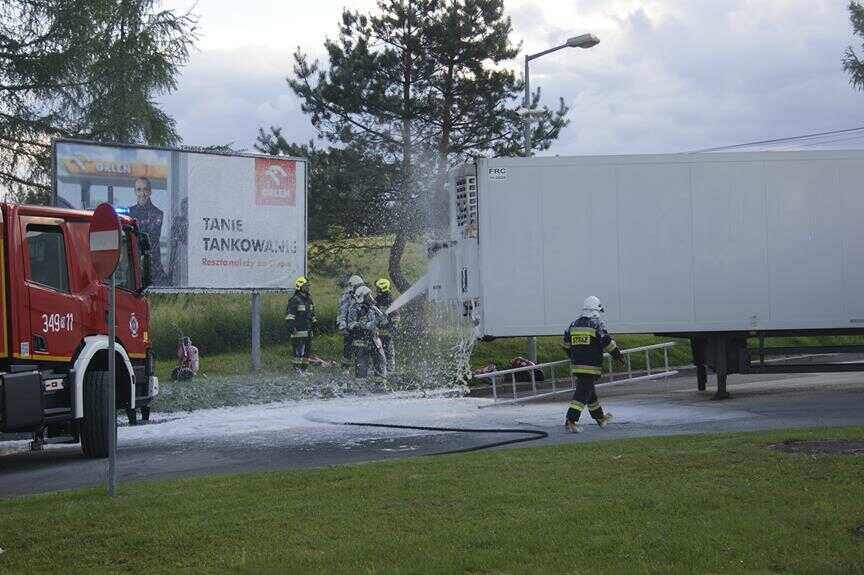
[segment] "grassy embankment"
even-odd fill
[[[251,339],[250,298],[248,294],[200,294],[196,295],[151,295],[153,315],[152,333],[158,360],[158,373],[164,382],[175,363],[177,327],[190,336],[201,351],[203,371],[211,376],[231,376],[249,373]],[[262,358],[264,371],[275,373],[289,370],[291,353],[283,318],[287,294],[263,294],[262,299]],[[312,269],[310,275],[322,333],[315,338],[314,351],[322,357],[336,359],[341,353],[341,340],[334,332],[334,321],[340,291],[335,274],[326,269],[323,273]],[[513,357],[526,354],[524,337],[476,343],[471,362],[474,367],[494,363],[500,367],[507,366]],[[357,248],[348,255],[348,267],[339,270],[345,273],[360,273],[371,284],[377,278],[387,276],[388,249]],[[406,273],[410,279],[417,279],[425,270],[425,255],[422,245],[410,244],[403,260]],[[538,338],[538,356],[541,361],[553,361],[566,358],[557,337]],[[860,339],[838,338],[781,338],[769,340],[772,345],[788,345],[818,342],[823,345],[855,341],[860,343]],[[621,347],[630,348],[669,340],[647,335],[624,335],[616,338]],[[670,351],[670,364],[685,365],[691,362],[689,342],[683,341]],[[382,238],[371,238],[367,243],[387,245]],[[652,365],[658,365],[663,356],[659,352],[652,360]],[[634,367],[643,365],[640,357],[634,357]],[[562,328],[572,318],[562,318]]]
[[[864,473],[864,456],[795,456],[771,450],[769,444],[789,439],[863,438],[864,427],[641,439],[499,451],[307,470],[122,484],[117,498],[107,499],[102,488],[0,501],[0,573],[128,573],[221,572],[260,573],[574,573],[864,573],[864,539],[855,533],[864,521],[860,479]],[[32,533],[25,525],[50,525],[50,545]]]
[[[155,350],[158,358],[157,367],[160,376],[166,377],[175,364],[174,355],[176,350],[178,329],[191,338],[202,354],[202,364],[208,375],[231,375],[248,373],[250,365],[251,327],[250,295],[246,294],[154,294],[150,296]],[[337,284],[338,278],[333,273],[317,273],[313,268],[309,275],[321,333],[315,337],[314,352],[324,357],[336,359],[341,353],[341,340],[335,332],[335,318],[341,289]],[[263,293],[262,298],[262,363],[265,371],[280,371],[290,367],[290,342],[285,328],[284,311],[289,295]],[[388,249],[355,249],[349,254],[350,264],[343,270],[345,274],[359,273],[371,284],[376,278],[386,276]],[[404,259],[404,271],[411,280],[423,274],[425,262],[422,245],[410,244]]]

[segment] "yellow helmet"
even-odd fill
[[[295,284],[295,288],[299,290],[300,289],[308,284],[308,280],[305,276],[301,276],[296,279]]]
[[[380,278],[375,283],[376,288],[381,292],[389,292],[391,288],[391,282],[385,278]]]

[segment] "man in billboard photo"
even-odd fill
[[[151,271],[154,285],[165,284],[165,274],[162,266],[160,242],[163,219],[163,212],[151,202],[152,186],[150,180],[145,177],[138,177],[134,183],[134,188],[137,200],[136,204],[129,207],[129,215],[137,220],[140,230],[149,236],[151,247]]]

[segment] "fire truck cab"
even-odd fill
[[[34,450],[53,437],[79,442],[86,457],[107,457],[109,436],[109,394],[114,392],[117,408],[126,410],[131,422],[140,411],[142,419],[149,419],[149,406],[159,392],[150,343],[149,306],[143,294],[149,283],[149,244],[132,218],[122,216],[121,257],[115,273],[116,291],[116,382],[108,381],[108,286],[97,278],[89,253],[89,228],[92,212],[26,205],[0,204],[0,433],[32,433]]]

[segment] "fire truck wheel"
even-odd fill
[[[108,372],[102,371],[88,371],[85,375],[83,385],[83,404],[84,418],[81,425],[81,441],[82,449],[86,457],[95,458],[103,458],[108,456],[109,446],[109,418],[107,414],[109,407],[109,394],[113,391],[109,381]]]
[[[149,421],[150,419],[150,406],[143,406],[141,409],[141,420],[144,421]]]
[[[137,424],[137,413],[135,409],[126,409],[126,413],[128,421],[130,426],[133,426]]]

